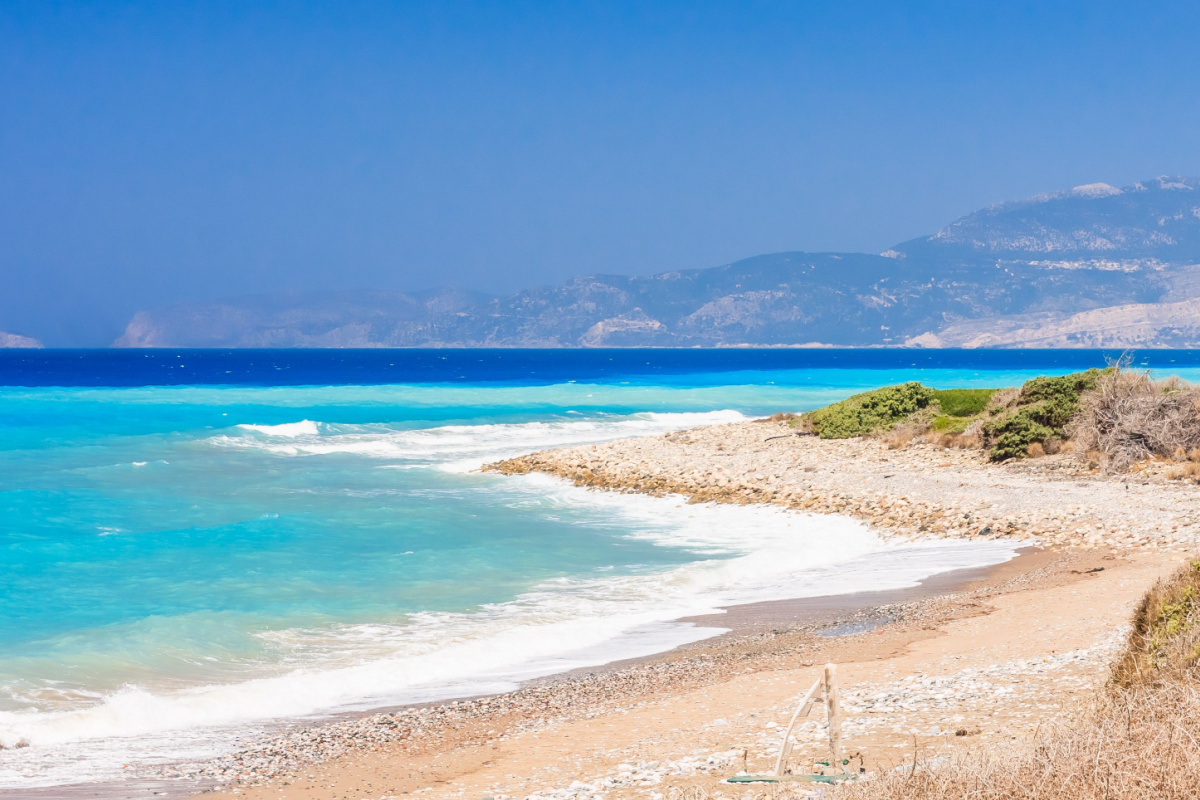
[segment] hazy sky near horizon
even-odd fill
[[[1098,181],[1122,185],[1159,174],[1200,174],[1200,3],[800,3],[769,2],[360,3],[6,2],[0,15],[0,329],[41,337],[52,345],[107,345],[138,308],[285,289],[424,288],[451,283],[500,293],[592,272],[638,273],[711,266],[761,253],[785,250],[879,251],[992,202]]]

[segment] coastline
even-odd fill
[[[778,717],[821,662],[843,663],[849,691],[899,698],[881,717],[895,730],[884,731],[869,713],[848,727],[848,740],[871,766],[884,766],[917,736],[939,747],[1020,735],[1027,710],[1008,712],[1000,697],[1019,698],[1038,691],[1037,706],[1051,715],[1069,712],[1107,669],[1107,661],[1135,599],[1196,540],[1196,520],[1185,513],[1196,490],[1168,483],[1152,469],[1121,481],[1090,474],[1061,457],[1003,466],[982,463],[976,454],[920,446],[897,452],[871,441],[826,442],[793,436],[785,423],[756,421],[533,454],[486,467],[507,474],[541,471],[596,489],[683,494],[692,502],[769,503],[807,512],[847,514],[899,539],[1011,537],[1042,542],[1001,565],[936,574],[915,588],[733,605],[722,613],[679,620],[732,630],[670,651],[535,679],[513,693],[347,715],[289,727],[285,733],[206,764],[181,765],[152,790],[182,798],[213,782],[227,787],[204,797],[383,798],[420,791],[439,796],[545,797],[564,798],[644,796],[685,779],[711,785],[737,770],[735,748],[747,769],[762,769],[771,759],[769,739],[751,720]],[[928,678],[937,663],[948,686],[976,686],[946,664],[1007,681],[994,696],[971,689],[970,724],[962,737],[946,739],[944,727],[955,722],[896,676]],[[144,780],[132,795],[133,781],[4,793],[4,797],[121,797],[153,794]],[[820,724],[811,721],[799,756],[819,754]],[[871,710],[877,701],[851,694],[850,707]],[[1038,681],[1040,669],[1059,670],[1052,686]],[[1056,629],[1053,636],[1029,635],[1029,625]],[[1071,501],[1090,495],[1101,501],[1072,509]],[[700,763],[692,759],[700,742],[707,750]]]
[[[304,745],[270,737],[243,751],[204,764],[236,763],[252,767],[235,785],[246,787],[299,768],[334,763],[362,748],[365,739],[377,738],[361,728],[381,730],[368,721],[394,716],[423,716],[422,722],[394,741],[406,741],[412,754],[460,747],[454,726],[523,725],[530,719],[545,722],[540,709],[579,706],[581,697],[587,703],[598,694],[615,701],[641,703],[677,688],[677,678],[703,686],[719,679],[721,667],[732,659],[757,672],[784,651],[802,647],[816,651],[833,638],[845,638],[835,628],[869,619],[887,625],[909,623],[928,613],[924,606],[947,597],[996,588],[1062,559],[1059,553],[1023,547],[1013,559],[990,566],[951,570],[926,577],[913,587],[738,604],[722,607],[725,613],[681,618],[677,622],[728,630],[697,641],[648,655],[569,670],[522,682],[521,689],[497,695],[450,697],[433,702],[336,714],[300,723],[278,723],[280,736],[322,741],[333,746],[318,760],[280,760],[281,747],[297,752]],[[184,765],[181,773],[202,767],[187,778],[154,778],[149,772],[136,780],[82,784],[20,790],[0,790],[0,797],[16,800],[47,800],[51,798],[206,797],[233,776],[217,777],[201,765]],[[670,688],[655,679],[654,672],[669,679]],[[395,726],[384,723],[383,733],[396,733]],[[527,718],[514,722],[513,713]]]

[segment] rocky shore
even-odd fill
[[[980,452],[915,443],[896,450],[878,439],[823,440],[798,434],[783,420],[762,420],[694,429],[663,435],[536,453],[487,465],[484,469],[508,475],[540,472],[562,477],[579,486],[662,495],[679,493],[693,502],[768,503],[808,512],[841,514],[856,518],[889,535],[971,538],[1013,536],[1053,545],[1136,547],[1193,549],[1200,536],[1200,493],[1194,485],[1168,479],[1166,466],[1148,462],[1129,475],[1105,476],[1064,455],[992,464]]]

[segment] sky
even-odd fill
[[[117,337],[136,310],[257,293],[331,289],[420,289],[452,284],[501,294],[590,273],[642,274],[720,265],[743,257],[786,250],[878,252],[993,202],[1099,181],[1121,185],[1162,174],[1200,175],[1200,3],[651,2],[205,2],[8,2],[0,3],[0,330],[35,336],[54,346],[104,346]]]

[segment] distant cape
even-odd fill
[[[269,295],[138,311],[114,346],[128,347],[448,347],[745,346],[1074,347],[1200,347],[1200,178],[1163,177],[1119,188],[1101,182],[988,207],[955,221],[933,235],[898,244],[880,254],[787,252],[756,256],[719,267],[668,272],[646,277],[598,274],[498,297],[456,288],[421,292],[346,292]]]
[[[42,342],[34,338],[6,332],[0,330],[0,348],[43,348]]]

